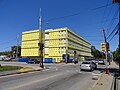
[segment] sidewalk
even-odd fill
[[[96,82],[95,84],[91,90],[111,90],[112,84],[113,84],[114,76],[113,76],[110,74],[105,74],[105,73],[104,71]],[[115,62],[111,62],[111,65],[109,65],[109,69],[115,68],[119,68],[118,67]]]
[[[113,76],[106,74],[103,73],[98,80],[95,85],[92,89],[93,90],[110,90],[112,85],[113,80]]]

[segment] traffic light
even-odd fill
[[[104,51],[105,51],[105,43],[103,41],[101,44],[101,50]]]
[[[107,41],[106,46],[106,50],[107,52],[110,51],[109,43]]]
[[[42,43],[38,43],[38,45],[40,48],[40,50],[43,50],[44,46],[44,44]]]
[[[112,0],[113,3],[120,3],[120,0]]]
[[[74,54],[77,54],[76,50],[75,49]]]

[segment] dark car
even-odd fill
[[[41,62],[36,59],[31,59],[26,63],[30,63],[39,64]]]
[[[74,64],[78,63],[78,60],[73,60]]]

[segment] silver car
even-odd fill
[[[97,68],[96,62],[95,64],[93,61],[84,61],[80,64],[80,68],[81,72],[83,70],[88,70],[92,71]]]

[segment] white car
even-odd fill
[[[81,72],[83,70],[88,70],[92,71],[97,68],[96,62],[95,64],[93,61],[84,61],[80,64],[80,68]]]
[[[104,59],[100,59],[98,62],[98,64],[103,64],[104,66],[105,62]]]

